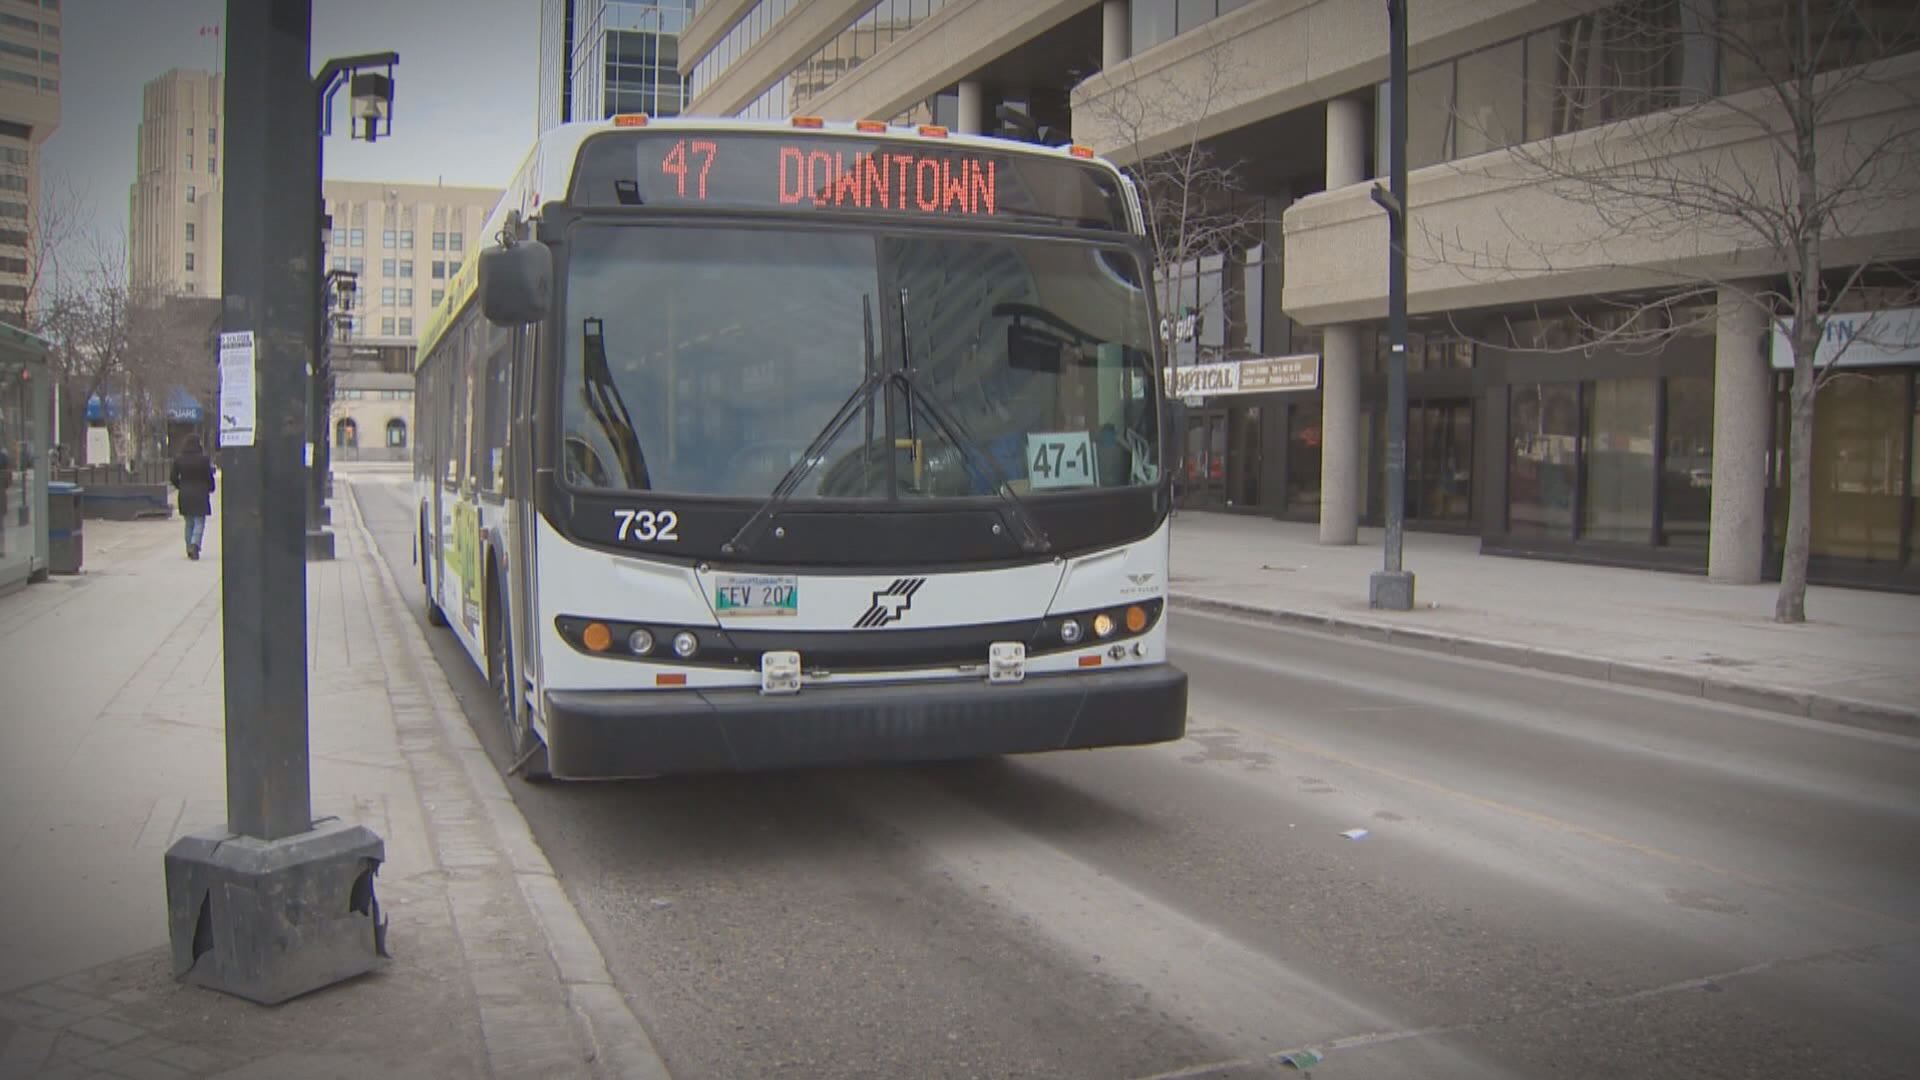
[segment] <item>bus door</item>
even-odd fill
[[[527,685],[540,686],[536,624],[537,585],[533,571],[536,521],[533,454],[537,385],[535,354],[539,333],[538,327],[513,327],[509,382],[510,417],[507,435],[505,492],[510,529],[507,556],[508,615],[515,645],[513,675],[519,680],[517,702],[524,702]]]

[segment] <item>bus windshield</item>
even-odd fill
[[[563,334],[567,344],[562,400],[563,468],[570,486],[760,500],[790,475],[803,475],[792,497],[869,499],[1024,496],[1154,484],[1158,480],[1157,405],[1146,292],[1139,263],[1125,248],[1081,241],[940,233],[583,224],[571,234]]]

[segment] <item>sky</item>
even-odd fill
[[[349,140],[346,94],[336,99],[335,134],[324,147],[327,178],[504,186],[536,135],[539,10],[537,0],[313,0],[313,70],[332,57],[383,51],[397,51],[392,136],[373,144]],[[66,180],[83,196],[89,228],[75,243],[112,242],[126,226],[143,85],[171,69],[213,70],[216,60],[214,38],[200,35],[200,27],[224,24],[225,0],[64,0],[62,7],[61,122],[45,146],[41,164],[42,182]]]

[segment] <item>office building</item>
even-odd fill
[[[1410,1],[1409,185],[1411,265],[1407,514],[1411,528],[1475,534],[1486,552],[1702,571],[1729,582],[1776,575],[1785,513],[1787,348],[1740,286],[1783,287],[1785,265],[1759,242],[1681,225],[1603,251],[1581,240],[1609,228],[1601,209],[1517,166],[1590,147],[1614,160],[1650,160],[1679,169],[1705,148],[1771,177],[1764,138],[1716,135],[1710,119],[1772,107],[1760,74],[1784,55],[1778,31],[1795,6],[1760,0],[1720,0],[1718,10],[1749,50],[1721,47],[1694,31],[1707,0],[1491,0],[1470,4]],[[937,120],[969,133],[992,129],[996,105],[1014,103],[1124,165],[1195,141],[1216,160],[1238,166],[1234,204],[1256,208],[1241,243],[1161,272],[1192,305],[1172,361],[1227,365],[1178,421],[1186,504],[1318,523],[1323,542],[1346,543],[1385,517],[1386,219],[1370,194],[1387,169],[1387,5],[1376,0],[716,0],[702,5],[679,37],[694,114]],[[1860,201],[1826,255],[1839,280],[1865,259],[1889,260],[1891,287],[1851,294],[1859,310],[1832,329],[1878,327],[1879,345],[1850,349],[1819,400],[1813,463],[1814,580],[1920,590],[1919,302],[1898,286],[1920,262],[1920,195],[1896,197],[1897,180],[1920,172],[1919,157],[1887,173],[1886,194]],[[1845,73],[1872,59],[1877,77],[1826,122],[1834,146],[1869,146],[1876,132],[1920,130],[1920,29],[1910,2],[1849,3],[1853,23],[1833,38],[1824,66]],[[1233,364],[1273,356],[1310,356],[1320,371],[1311,389],[1234,394]],[[1641,316],[1681,280],[1723,283]],[[1672,333],[1652,344],[1636,331],[1657,316]]]
[[[32,319],[28,308],[35,302],[42,260],[32,235],[40,226],[39,152],[43,143],[57,128],[60,118],[60,0],[19,1],[0,11],[0,320],[30,327]]]
[[[147,83],[143,90],[141,120],[137,133],[136,175],[129,194],[129,273],[133,288],[151,294],[217,298],[222,294],[219,270],[222,249],[221,216],[222,199],[220,166],[224,77],[206,72],[175,69]]]
[[[684,84],[679,65],[678,36],[692,14],[693,0],[541,0],[538,125],[541,132],[563,122],[604,119],[625,112],[670,117],[684,111]]]

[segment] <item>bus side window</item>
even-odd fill
[[[484,438],[479,466],[482,490],[510,495],[506,481],[506,466],[510,403],[509,382],[511,371],[513,337],[512,332],[483,321],[478,323],[480,339],[486,351],[485,376]]]

